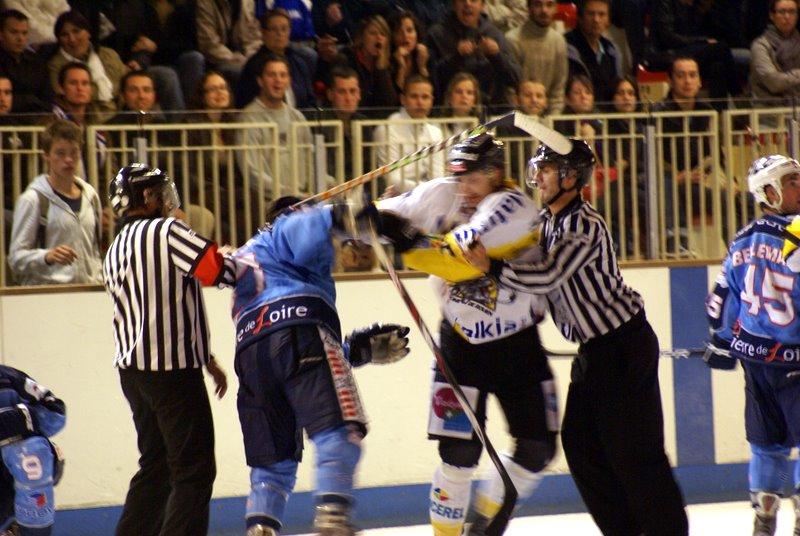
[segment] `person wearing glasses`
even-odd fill
[[[797,29],[799,3],[795,0],[770,0],[770,22],[763,33],[751,43],[750,84],[754,98],[763,106],[781,106],[786,104],[786,100],[800,95],[800,34]]]

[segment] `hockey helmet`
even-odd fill
[[[571,170],[575,170],[577,174],[574,189],[579,190],[588,183],[592,176],[596,161],[593,151],[586,141],[570,137],[572,148],[568,154],[562,154],[543,144],[539,146],[535,154],[530,160],[527,168],[526,181],[527,185],[533,188],[537,187],[536,176],[544,163],[553,163],[558,167],[559,184],[567,178]]]
[[[781,178],[787,174],[800,173],[800,163],[795,159],[776,154],[762,157],[753,162],[748,172],[748,188],[758,204],[763,204],[772,209],[778,211],[782,203],[782,191]],[[768,185],[773,187],[777,195],[777,201],[770,203],[765,190]]]
[[[144,189],[160,187],[162,198],[164,205],[170,207],[170,210],[180,207],[180,199],[173,181],[166,173],[157,168],[153,168],[141,163],[134,163],[120,169],[110,184],[108,198],[115,215],[119,217],[124,216],[131,208],[145,207]]]
[[[503,169],[505,164],[505,154],[503,142],[494,138],[491,134],[483,133],[469,138],[453,146],[448,155],[448,170],[453,176],[491,167]]]

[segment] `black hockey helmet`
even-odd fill
[[[572,148],[568,154],[561,154],[543,144],[539,146],[535,154],[530,160],[528,164],[526,182],[530,187],[536,187],[535,178],[541,165],[545,163],[553,163],[557,165],[559,176],[559,184],[568,177],[569,172],[574,169],[577,173],[574,189],[579,190],[589,182],[592,176],[596,161],[593,151],[586,141],[570,137]]]
[[[180,199],[172,179],[164,172],[157,168],[152,168],[142,163],[134,163],[120,169],[109,185],[109,191],[108,198],[114,213],[118,217],[123,217],[129,209],[145,207],[144,190],[148,188],[160,187],[165,205],[169,205],[172,209],[180,207]]]
[[[503,142],[494,138],[491,134],[483,133],[469,138],[453,146],[448,155],[448,171],[453,175],[457,175],[491,167],[503,169],[505,164],[505,154]]]

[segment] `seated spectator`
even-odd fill
[[[507,89],[517,86],[520,76],[520,68],[508,47],[505,38],[500,30],[490,22],[483,12],[484,0],[453,0],[453,9],[446,19],[430,28],[428,38],[431,57],[430,63],[437,86],[436,95],[438,103],[442,101],[447,82],[458,72],[463,71],[471,73],[479,80],[485,103],[499,109],[508,105]]]
[[[64,65],[59,71],[57,79],[58,86],[56,98],[52,107],[52,112],[57,118],[67,120],[74,123],[83,131],[87,125],[102,123],[108,116],[107,112],[101,112],[97,106],[92,100],[92,79],[89,67],[80,62],[72,62]],[[98,165],[101,170],[105,160],[106,135],[102,132],[97,132],[95,142],[97,149]],[[86,169],[87,155],[85,145],[79,166],[81,175],[87,177]]]
[[[105,13],[114,28],[114,32],[107,38],[103,40],[104,44],[114,49],[128,68],[134,71],[147,71],[152,75],[162,108],[168,111],[185,109],[185,99],[176,67],[178,63],[169,59],[167,63],[160,63],[165,57],[157,55],[164,42],[172,39],[172,35],[162,35],[164,30],[157,9],[148,0],[116,0]],[[183,59],[183,68],[189,68],[202,72],[204,65],[203,57],[198,51],[191,51]],[[169,8],[170,4],[165,2]]]
[[[328,84],[330,80],[330,71],[334,65],[348,65],[358,72],[361,91],[361,105],[366,114],[384,118],[389,109],[397,105],[398,99],[393,83],[390,65],[391,44],[390,31],[388,25],[383,17],[377,15],[363,20],[360,24],[352,46],[345,48],[340,52],[332,52],[321,47],[318,49],[320,54],[317,78]]]
[[[753,96],[757,103],[763,106],[787,105],[800,95],[800,34],[797,29],[799,1],[795,0],[770,0],[770,23],[762,35],[753,41],[751,46],[752,58],[750,69],[750,85]]]
[[[81,157],[82,132],[77,126],[67,121],[55,120],[46,130],[41,139],[46,172],[33,179],[16,203],[9,256],[9,264],[16,281],[23,285],[81,283],[102,284],[102,258],[100,252],[100,227],[101,217],[99,196],[91,185],[76,175]]]
[[[567,45],[563,35],[552,27],[556,6],[555,0],[529,0],[529,10],[528,19],[518,28],[512,30],[506,34],[511,52],[521,67],[521,76],[523,80],[537,80],[545,86],[550,114],[559,114],[562,110],[568,72]]]
[[[316,33],[314,27],[314,19],[312,13],[312,2],[308,2],[293,0],[256,0],[256,17],[263,22],[263,17],[268,11],[277,9],[284,10],[290,17],[291,28],[290,39],[294,44],[301,45],[307,48],[312,46],[316,38]]]
[[[475,126],[483,113],[481,102],[480,87],[476,78],[469,73],[462,72],[456,74],[450,81],[445,94],[444,107],[444,117],[453,118],[453,122],[448,122],[444,128],[444,133],[446,137]]]
[[[19,11],[25,15],[29,24],[28,43],[33,48],[38,50],[44,46],[56,44],[56,37],[53,33],[53,28],[58,15],[70,10],[70,5],[67,0],[3,0],[2,4],[5,9]]]
[[[600,113],[595,106],[595,99],[596,95],[594,85],[588,76],[581,74],[571,75],[567,82],[565,98],[565,107],[561,115],[577,115],[596,114]],[[565,135],[581,137],[592,145],[602,126],[599,120],[595,119],[590,120],[579,118],[575,120],[568,119],[557,120],[554,124],[554,128]]]
[[[429,117],[433,103],[433,87],[430,81],[419,75],[408,77],[400,99],[402,107],[399,111],[389,115],[389,126],[376,128],[374,135],[378,165],[385,165],[421,148],[442,140],[445,136],[439,126],[423,121]],[[444,153],[440,152],[396,170],[386,176],[387,186],[392,184],[397,192],[404,192],[414,187],[418,182],[444,176]]]
[[[337,119],[341,121],[343,126],[344,180],[355,178],[354,166],[353,139],[354,120],[363,120],[368,118],[359,109],[361,98],[358,73],[353,69],[347,66],[335,66],[331,72],[331,83],[327,90],[327,97],[330,104],[330,110],[322,119]],[[364,167],[369,165],[369,145],[372,140],[372,129],[362,127],[362,172]],[[333,176],[336,172],[336,159],[334,150],[327,150],[327,173]]]
[[[670,251],[695,256],[699,254],[711,258],[724,257],[725,251],[721,238],[728,236],[724,217],[721,235],[704,237],[701,223],[710,225],[712,220],[713,190],[713,181],[720,181],[720,187],[726,187],[726,181],[713,166],[714,161],[711,143],[711,124],[709,115],[671,116],[659,118],[663,134],[662,149],[665,181],[663,190],[666,204],[667,232],[671,238],[669,247]],[[714,110],[710,105],[698,99],[701,83],[700,71],[697,61],[690,57],[677,57],[670,66],[669,75],[670,90],[665,100],[653,106],[653,112],[689,112]],[[678,208],[679,222],[674,222],[672,214],[673,203],[683,203],[689,193],[691,197],[691,208],[692,222],[686,222],[685,207]],[[721,198],[722,214],[726,213],[726,202],[724,194]],[[705,198],[706,213],[701,213],[702,198]],[[677,184],[677,197],[673,191],[673,184]],[[676,240],[676,228],[679,235]]]
[[[0,71],[10,78],[15,92],[14,106],[13,113],[32,113],[49,111],[53,96],[53,88],[49,81],[46,63],[37,55],[28,49],[29,20],[22,12],[12,9],[0,11]]]
[[[500,30],[505,33],[520,26],[524,21],[528,12],[526,0],[486,0],[484,9],[490,21]]]
[[[443,20],[447,15],[450,8],[451,0],[395,0],[393,3],[396,9],[400,11],[408,11],[414,13],[423,28],[429,28],[434,24]]]
[[[116,101],[119,82],[128,69],[122,62],[119,56],[113,49],[106,47],[94,47],[91,42],[91,36],[87,19],[78,12],[73,10],[62,14],[58,18],[55,25],[55,34],[58,40],[59,46],[57,53],[48,62],[52,87],[58,92],[58,76],[62,66],[72,62],[80,62],[87,66],[91,74],[92,84],[92,102],[102,111],[112,112],[116,110]]]
[[[185,178],[189,183],[187,201],[209,210],[212,216],[212,222],[218,222],[220,230],[219,236],[213,230],[204,236],[214,236],[217,243],[239,245],[252,235],[262,222],[258,218],[255,198],[245,193],[242,175],[236,162],[236,130],[229,128],[205,128],[187,130],[189,177]],[[187,123],[221,125],[238,122],[238,118],[233,106],[233,96],[227,81],[221,74],[215,71],[209,71],[204,74],[189,103],[192,112],[186,115]],[[244,205],[248,202],[251,209],[251,219],[247,220]],[[245,194],[250,198],[245,202]],[[190,220],[192,215],[187,212]]]
[[[430,79],[430,73],[428,68],[429,54],[427,46],[420,42],[422,35],[420,23],[414,14],[408,10],[399,13],[391,19],[391,29],[393,50],[392,57],[392,69],[395,88],[399,93],[404,86],[406,78],[414,73]]]
[[[550,104],[545,85],[537,80],[530,79],[521,81],[517,88],[517,109],[528,115],[542,118],[550,112]]]
[[[10,235],[13,218],[13,211],[14,199],[13,194],[14,178],[12,174],[14,169],[13,163],[14,157],[6,151],[18,148],[22,145],[22,141],[18,135],[3,135],[1,139],[3,152],[2,163],[3,174],[0,180],[3,184],[0,194],[2,201],[4,223],[3,250],[7,252],[10,241]],[[15,126],[18,122],[10,115],[13,105],[13,83],[7,75],[0,74],[0,127]]]
[[[327,48],[344,47],[352,45],[354,36],[356,32],[357,15],[349,13],[347,6],[340,0],[318,0],[312,3],[312,14],[314,22],[315,31],[319,39],[319,44]]]
[[[304,45],[292,43],[289,38],[291,20],[288,13],[282,9],[274,9],[266,12],[261,19],[261,34],[263,45],[245,64],[236,87],[236,107],[242,108],[252,101],[259,93],[259,88],[256,80],[261,72],[265,60],[268,56],[277,55],[285,57],[290,67],[292,85],[287,94],[287,103],[294,108],[314,108],[316,104],[316,97],[314,93],[313,80],[316,69],[316,52]]]
[[[260,88],[259,95],[241,111],[241,121],[259,123],[268,122],[276,125],[278,131],[277,148],[268,130],[252,128],[241,130],[240,143],[249,147],[238,151],[239,166],[249,183],[250,187],[259,197],[272,199],[280,197],[282,193],[308,191],[312,188],[310,163],[314,161],[307,152],[311,146],[311,130],[306,126],[297,129],[296,152],[292,152],[290,145],[290,131],[294,122],[306,122],[304,115],[285,102],[286,94],[291,84],[291,78],[288,61],[282,56],[271,56],[266,59],[262,72],[257,80]],[[278,157],[277,163],[274,157],[275,153]]]
[[[611,101],[611,81],[623,74],[622,67],[622,56],[620,52],[610,39],[602,35],[610,27],[610,0],[588,0],[584,3],[580,3],[578,9],[578,24],[576,28],[565,34],[568,53],[570,74],[582,74],[588,76],[592,80],[597,98],[603,101]]]
[[[728,45],[708,36],[706,32],[708,27],[706,16],[712,2],[687,2],[683,0],[660,0],[652,5],[651,34],[655,48],[662,54],[666,52],[673,59],[678,56],[693,57],[700,67],[700,73],[717,110],[724,107],[727,95],[736,95],[739,91],[733,57]]]
[[[242,69],[247,61],[261,46],[258,24],[255,13],[253,0],[197,0],[195,21],[199,50],[214,69],[222,73],[234,88],[237,83]]]

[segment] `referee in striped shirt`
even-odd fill
[[[542,260],[533,264],[490,262],[480,244],[464,255],[479,268],[493,273],[504,284],[519,290],[546,295],[553,320],[566,338],[580,344],[578,357],[574,359],[562,430],[562,443],[570,471],[589,510],[603,534],[618,536],[648,535],[683,536],[689,533],[682,495],[672,473],[664,449],[663,419],[658,379],[659,342],[645,316],[642,297],[622,280],[606,225],[596,210],[582,199],[580,191],[593,176],[595,159],[587,143],[573,139],[572,151],[565,156],[541,145],[529,166],[528,184],[538,187],[547,210],[543,211]]]
[[[174,185],[164,172],[140,164],[134,164],[121,169],[110,186],[109,199],[119,222],[119,231],[104,260],[104,282],[114,304],[113,324],[116,349],[115,364],[118,368],[123,392],[130,405],[138,438],[140,470],[132,478],[116,534],[127,536],[157,536],[206,535],[208,527],[209,505],[215,473],[213,420],[201,369],[204,365],[215,382],[217,395],[222,398],[227,386],[225,374],[210,354],[208,325],[200,286],[233,282],[232,264],[225,264],[214,243],[197,235],[181,221],[167,216],[180,205]]]

